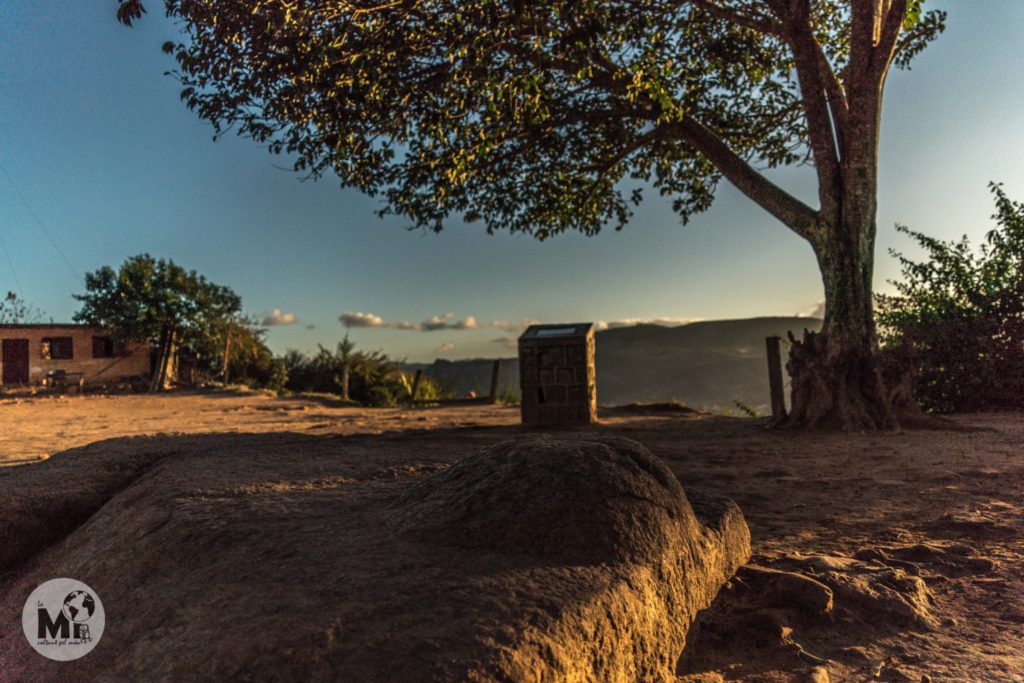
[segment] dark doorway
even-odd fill
[[[3,367],[2,384],[29,384],[29,341],[26,339],[2,340],[2,361]]]

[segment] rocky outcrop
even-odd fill
[[[699,496],[709,525],[702,524],[673,473],[638,442],[620,438],[536,436],[503,442],[459,462],[415,487],[400,499],[393,517],[402,532],[427,544],[456,551],[532,557],[548,568],[542,582],[559,591],[556,609],[540,611],[522,605],[530,625],[495,648],[481,641],[480,657],[489,664],[464,671],[469,679],[491,667],[494,680],[669,680],[695,613],[709,604],[721,585],[749,555],[749,535],[738,508],[728,500]]]
[[[84,580],[101,595],[108,619],[102,643],[71,667],[42,659],[13,634],[0,653],[0,668],[14,680],[228,679],[241,680],[477,681],[670,680],[695,613],[710,603],[721,585],[749,556],[749,536],[739,508],[726,499],[692,492],[688,498],[669,469],[636,442],[618,438],[529,436],[490,446],[447,467],[404,446],[283,436],[194,439],[149,458],[134,480],[103,485],[104,501],[90,501],[91,515],[0,577],[0,633],[19,634],[22,602],[35,585],[58,575]],[[0,499],[24,477],[62,466],[57,459],[0,478]],[[108,472],[112,461],[84,448],[74,470],[87,484],[89,455]],[[126,469],[136,469],[139,455],[124,455]]]

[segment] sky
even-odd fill
[[[303,183],[287,162],[250,141],[229,136],[213,142],[211,128],[179,102],[180,84],[163,73],[175,66],[159,47],[179,35],[156,0],[147,3],[150,13],[131,30],[115,22],[115,0],[0,0],[0,244],[0,291],[14,290],[54,321],[68,321],[79,306],[71,294],[83,292],[83,274],[143,252],[172,260],[240,293],[247,312],[269,323],[267,342],[275,352],[332,347],[348,331],[359,346],[414,361],[507,355],[523,321],[663,322],[813,313],[824,294],[810,246],[724,182],[712,209],[683,226],[665,198],[649,197],[623,232],[606,231],[593,238],[569,233],[541,243],[523,235],[489,234],[455,219],[441,234],[408,231],[402,218],[377,218],[378,201],[341,187],[334,177]],[[917,254],[911,242],[893,229],[896,222],[947,240],[966,234],[976,242],[992,227],[989,181],[1002,182],[1011,197],[1024,200],[1024,56],[1022,0],[931,0],[928,5],[949,10],[947,32],[917,59],[911,72],[894,71],[887,84],[881,147],[876,290],[887,291],[898,270],[889,247]],[[798,167],[773,173],[772,178],[812,205],[816,204],[812,170]]]

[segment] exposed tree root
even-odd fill
[[[899,352],[878,352],[871,340],[852,333],[838,331],[815,333],[806,330],[802,341],[790,336],[792,347],[787,365],[792,381],[792,407],[787,417],[777,424],[781,427],[791,427],[873,431],[912,427],[921,428],[937,428],[944,422],[923,412],[913,398],[914,367],[910,358]]]

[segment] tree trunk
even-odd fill
[[[169,373],[176,354],[176,348],[175,331],[172,329],[169,334],[167,342],[166,351],[164,355],[164,361],[161,370],[159,391],[162,391],[166,389]]]
[[[822,275],[826,298],[824,325],[820,333],[806,331],[802,341],[794,339],[787,367],[792,379],[791,412],[781,424],[788,426],[834,428],[848,430],[892,429],[922,415],[912,397],[913,365],[906,359],[880,351],[873,317],[872,282],[875,226],[873,201],[852,210],[858,195],[849,195],[840,225],[822,226],[820,239],[813,244]]]
[[[149,389],[149,393],[155,393],[163,390],[166,382],[169,367],[174,350],[174,330],[164,330],[161,336],[157,364],[153,371]]]
[[[148,392],[155,393],[161,389],[161,379],[165,363],[165,359],[168,347],[168,332],[166,329],[162,331],[158,348],[156,363],[152,370]]]

